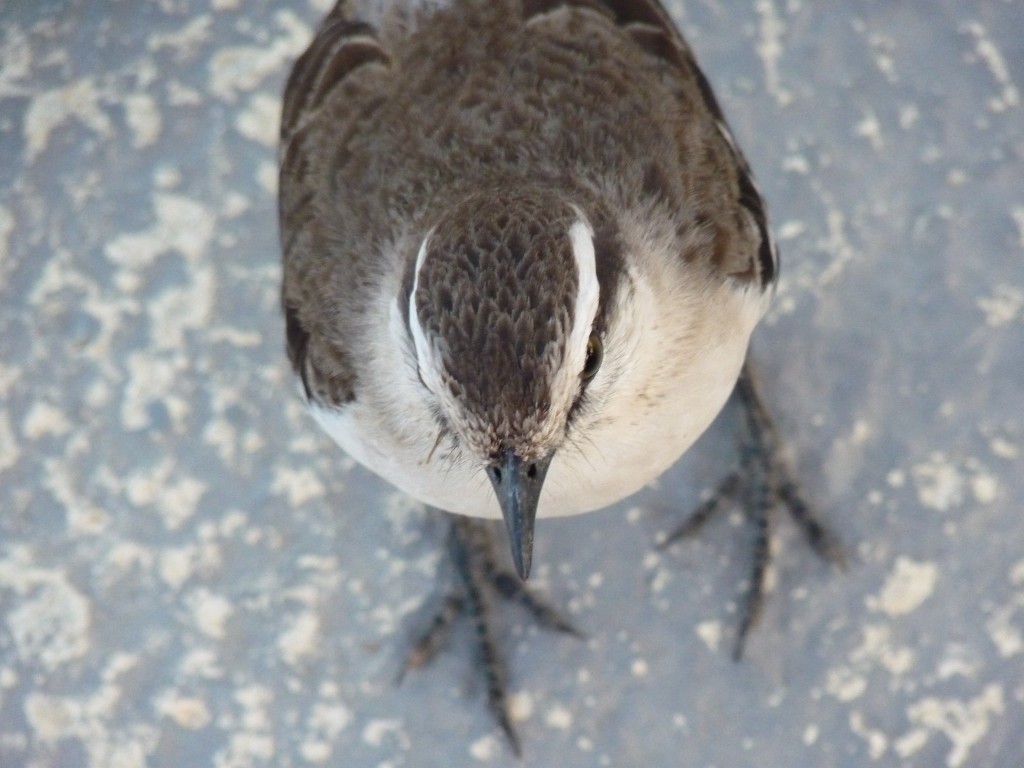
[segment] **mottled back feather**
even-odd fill
[[[406,276],[421,240],[452,204],[494,189],[527,186],[556,188],[587,215],[594,227],[602,299],[596,324],[605,324],[623,262],[623,225],[630,217],[645,216],[656,226],[675,230],[681,259],[700,275],[720,275],[764,290],[775,278],[776,262],[760,198],[708,85],[690,51],[659,2],[639,0],[466,0],[448,3],[365,3],[380,26],[375,29],[357,14],[359,3],[338,3],[289,78],[283,115],[280,209],[284,264],[283,297],[290,359],[313,399],[338,405],[357,397],[359,382],[354,363],[365,332],[366,310],[393,275]]]

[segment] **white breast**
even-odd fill
[[[658,290],[643,286],[630,300],[634,322],[622,327],[619,338],[608,338],[605,366],[592,383],[597,406],[552,462],[540,501],[539,516],[564,516],[595,510],[620,500],[661,474],[687,450],[716,416],[732,390],[746,354],[749,337],[765,306],[761,296],[746,297],[728,286],[711,295],[701,295],[697,308],[675,296],[658,296]],[[438,426],[426,409],[420,382],[416,381],[401,341],[406,338],[404,324],[393,301],[371,347],[363,380],[374,379],[379,385],[361,388],[355,402],[339,410],[312,407],[312,414],[324,430],[354,459],[419,501],[446,511],[480,517],[500,518],[500,510],[482,465],[464,456],[451,457],[446,442],[438,442]],[[690,339],[679,337],[681,323],[700,323]],[[630,351],[616,360],[615,347]]]

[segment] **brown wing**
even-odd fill
[[[342,0],[323,21],[312,43],[294,66],[285,89],[281,128],[281,153],[279,187],[279,218],[284,266],[282,301],[285,319],[287,352],[294,371],[301,377],[307,398],[337,405],[353,400],[356,377],[354,368],[342,344],[330,342],[335,334],[324,326],[334,319],[329,313],[324,313],[319,291],[322,286],[316,260],[327,236],[323,217],[318,215],[317,196],[323,186],[315,137],[316,120],[329,95],[338,89],[359,79],[369,64],[389,64],[390,58],[376,38],[374,29],[367,24],[347,18]]]
[[[329,14],[291,74],[285,94],[281,136],[280,217],[284,264],[283,300],[289,357],[310,398],[337,405],[353,400],[357,376],[346,351],[344,312],[355,312],[358,260],[367,256],[336,249],[340,239],[357,250],[375,247],[367,233],[353,229],[395,214],[394,201],[420,200],[427,178],[400,179],[405,153],[418,143],[420,160],[431,165],[430,181],[477,172],[483,163],[526,162],[520,150],[510,154],[506,146],[477,146],[483,141],[513,143],[520,139],[507,135],[507,121],[476,125],[471,132],[451,123],[447,101],[461,93],[461,82],[477,73],[462,71],[461,66],[484,67],[498,51],[463,56],[457,51],[482,45],[476,38],[496,39],[508,48],[516,38],[513,4],[487,0],[508,9],[501,12],[510,34],[502,38],[483,35],[470,24],[457,24],[450,15],[446,22],[465,38],[437,40],[415,53],[441,57],[448,65],[426,70],[408,69],[402,77],[416,80],[404,93],[412,101],[389,103],[377,113],[392,75],[392,56],[373,27],[350,16],[343,1]],[[707,81],[664,8],[653,0],[525,0],[519,6],[525,35],[560,29],[558,35],[573,34],[573,25],[545,24],[566,13],[595,15],[624,31],[662,74],[664,82],[680,96],[678,160],[661,168],[651,161],[643,184],[653,189],[683,189],[700,198],[691,223],[711,233],[711,259],[736,279],[767,288],[776,278],[776,261],[762,201]],[[359,162],[374,162],[376,178],[388,178],[393,195],[386,199],[375,190],[357,188],[374,175],[354,173],[354,188],[339,187],[338,169],[346,166],[345,148],[350,140],[363,142]],[[390,135],[374,138],[381,143],[368,155],[364,133],[386,111]],[[589,132],[586,145],[556,120],[567,147],[584,146],[600,155],[600,132]],[[477,86],[485,89],[473,98],[495,101],[494,83],[487,74]],[[445,130],[459,137],[461,154],[449,152]],[[382,199],[372,202],[382,210],[362,211],[364,192]],[[574,105],[584,122],[575,127],[587,132],[584,98]],[[536,57],[543,47],[533,46],[533,64],[542,72],[548,63]],[[690,130],[702,123],[716,123],[718,133]],[[552,165],[566,168],[576,161],[569,155]],[[429,3],[405,0],[405,6],[433,6]],[[443,127],[425,136],[423,126]],[[629,171],[612,163],[607,172]],[[494,106],[512,114],[504,100]],[[617,82],[635,82],[611,72]],[[685,186],[674,176],[687,173]],[[337,301],[338,291],[346,292],[346,301]],[[699,135],[699,147],[689,143],[694,135]],[[600,120],[618,113],[604,110]],[[686,197],[679,205],[692,205],[694,200]],[[646,109],[641,97],[632,103]],[[708,155],[694,162],[695,152]],[[513,61],[514,51],[501,54]]]
[[[641,49],[675,69],[681,77],[696,83],[706,110],[714,120],[734,159],[734,167],[738,172],[734,181],[736,200],[755,225],[758,243],[756,264],[749,264],[749,269],[733,274],[737,278],[758,283],[768,289],[778,277],[778,253],[767,223],[766,209],[747,161],[738,147],[708,80],[698,65],[691,50],[680,34],[671,17],[657,0],[524,0],[523,6],[525,18],[538,17],[567,7],[589,9],[606,15],[626,31]]]

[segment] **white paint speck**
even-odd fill
[[[988,106],[993,112],[1000,113],[1019,105],[1019,92],[1016,86],[1012,81],[1006,62],[1001,52],[988,35],[987,31],[983,25],[977,22],[969,22],[963,26],[963,30],[975,38],[975,52],[977,56],[984,64],[1000,89],[999,95],[989,99]]]
[[[126,122],[133,135],[133,147],[139,149],[153,145],[159,138],[162,126],[160,111],[154,98],[147,93],[135,93],[125,96],[122,101],[125,111]]]
[[[199,588],[188,596],[186,601],[193,614],[193,619],[198,630],[205,635],[214,639],[224,639],[226,632],[226,624],[233,614],[234,610],[232,605],[225,597],[213,593],[204,588]]]
[[[1015,617],[1024,610],[1024,595],[1018,595],[1008,603],[994,609],[985,626],[991,640],[996,647],[1001,657],[1008,658],[1024,652],[1024,632],[1015,622]]]
[[[775,99],[778,104],[784,106],[793,100],[792,94],[781,86],[778,63],[783,53],[782,37],[785,31],[785,27],[781,20],[772,0],[756,0],[754,8],[759,18],[756,50],[761,60],[764,71],[766,89]]]
[[[117,544],[111,548],[104,561],[112,570],[120,574],[136,567],[148,570],[154,563],[154,551],[150,548],[131,542],[125,541]]]
[[[573,722],[573,715],[571,710],[561,705],[554,705],[547,712],[544,719],[545,724],[552,728],[565,731],[571,729]]]
[[[241,723],[244,729],[252,731],[263,731],[269,729],[271,721],[270,712],[274,703],[274,693],[268,686],[254,683],[238,689],[234,694],[234,698],[243,709]]]
[[[175,54],[177,59],[182,60],[193,57],[198,53],[199,48],[210,38],[213,20],[211,14],[200,14],[191,19],[178,30],[166,33],[154,32],[147,37],[147,46],[150,51],[158,51],[162,49],[171,49]]]
[[[876,761],[882,757],[888,749],[888,739],[882,731],[868,726],[862,713],[858,711],[852,711],[849,717],[849,724],[852,732],[864,739],[868,746],[869,757]]]
[[[926,729],[914,728],[893,742],[893,751],[902,758],[906,758],[914,754],[927,744],[929,733]]]
[[[867,688],[867,680],[862,674],[846,666],[840,666],[829,671],[826,677],[825,690],[839,701],[848,702],[855,700],[863,694]]]
[[[927,460],[912,467],[911,472],[917,491],[918,499],[923,506],[939,511],[947,511],[963,503],[965,487],[964,479],[958,468],[942,452],[933,452]]]
[[[810,162],[806,156],[802,154],[792,154],[784,156],[781,167],[784,172],[805,176],[809,174],[811,170],[811,166]],[[802,230],[804,225],[800,224]]]
[[[173,548],[164,550],[160,553],[159,572],[161,580],[172,589],[179,589],[193,574],[195,565],[196,549],[194,545],[187,545],[180,548]]]
[[[277,164],[267,161],[263,161],[258,164],[255,175],[255,179],[260,186],[269,196],[277,196],[279,175]]]
[[[9,414],[6,410],[0,411],[0,470],[6,469],[14,465],[19,460],[21,452],[20,445],[12,427]]]
[[[696,632],[698,636],[712,652],[717,652],[721,642],[723,631],[723,627],[721,622],[717,620],[710,620],[699,623],[696,628]]]
[[[385,738],[388,734],[401,734],[401,721],[397,719],[371,719],[364,727],[361,735],[364,742],[371,746],[378,747],[382,745]]]
[[[909,130],[915,126],[919,120],[920,116],[920,111],[916,104],[908,104],[901,105],[899,111],[898,120],[900,127],[904,130]]]
[[[244,109],[238,113],[235,122],[236,129],[247,138],[269,147],[276,147],[279,140],[279,124],[281,109],[281,98],[262,91],[253,95]]]
[[[869,596],[865,602],[871,610],[884,612],[891,617],[905,615],[914,611],[933,594],[939,575],[937,564],[930,562],[920,562],[904,557],[898,557],[878,596]]]
[[[908,718],[914,725],[931,733],[941,733],[953,745],[946,757],[945,763],[948,768],[958,768],[971,764],[968,759],[972,747],[988,733],[990,726],[990,717],[1004,713],[1004,696],[1002,686],[994,683],[987,686],[978,696],[971,700],[945,699],[926,697],[911,705],[907,711]],[[919,735],[914,741],[920,741]]]
[[[13,214],[6,206],[0,205],[0,275],[8,268],[13,267],[10,252],[10,236],[13,232],[15,227],[15,222]]]
[[[286,34],[276,35],[268,46],[236,46],[219,48],[211,57],[208,68],[210,90],[218,97],[229,102],[235,101],[239,94],[252,91],[268,78],[281,71],[305,49],[312,37],[312,30],[291,11],[279,11],[275,17],[276,25],[283,29]]]
[[[306,739],[299,746],[299,752],[305,760],[311,763],[318,764],[324,763],[328,761],[332,754],[332,747],[330,743],[325,741],[312,739]]]
[[[953,168],[948,171],[946,179],[946,184],[952,188],[963,187],[970,179],[969,175],[964,169],[958,168]]]
[[[1010,213],[1018,231],[1018,245],[1022,248],[1024,248],[1024,206],[1012,206]]]
[[[204,330],[213,323],[217,283],[214,269],[208,264],[192,268],[185,284],[167,288],[149,299],[146,305],[146,311],[150,319],[150,336],[154,350],[177,350],[185,347],[186,335],[189,331]]]
[[[145,768],[147,755],[152,753],[161,733],[156,726],[136,721],[128,732],[109,727],[122,713],[124,705],[124,692],[118,677],[138,666],[139,657],[130,654],[114,653],[101,671],[99,685],[74,696],[62,696],[30,693],[25,697],[24,712],[33,738],[50,746],[63,741],[76,741],[85,753],[79,764],[92,768]]]
[[[516,722],[522,722],[528,719],[532,716],[534,708],[534,703],[531,694],[527,691],[520,691],[510,694],[508,699],[509,713],[511,719]]]
[[[855,134],[860,137],[867,139],[873,149],[878,152],[884,149],[885,143],[881,133],[881,127],[877,116],[873,111],[869,109],[864,114],[861,120],[854,128]]]
[[[337,696],[336,686],[331,682],[320,687],[320,696],[328,697],[331,701],[319,702],[314,706],[307,721],[307,734],[298,748],[305,759],[314,763],[326,763],[332,756],[338,735],[352,722],[353,714],[350,708],[335,700]]]
[[[222,202],[221,211],[222,215],[227,218],[236,218],[242,214],[250,210],[252,206],[252,202],[249,197],[236,190],[231,190],[225,194]]]
[[[69,531],[76,533],[95,534],[105,529],[110,524],[110,517],[106,511],[96,505],[79,487],[80,479],[66,460],[54,458],[44,460],[44,469],[43,486],[48,489],[63,507]]]
[[[494,760],[501,751],[501,745],[493,735],[488,734],[473,741],[470,745],[468,750],[471,757],[478,762],[490,762]]]
[[[274,738],[267,733],[248,731],[243,731],[231,734],[227,746],[214,755],[214,768],[234,768],[240,766],[254,766],[262,764],[269,764],[275,754],[275,745]]]
[[[964,649],[954,645],[951,649],[947,649],[947,655],[940,660],[936,670],[937,677],[941,680],[948,680],[954,677],[961,677],[972,680],[978,674],[980,665],[978,661],[964,658]]]
[[[278,638],[278,647],[282,657],[287,665],[294,666],[315,652],[319,644],[320,638],[320,622],[317,614],[311,611],[305,611],[296,617]]]
[[[980,472],[971,478],[970,483],[971,490],[975,500],[980,504],[990,504],[997,500],[999,494],[1000,486],[998,478],[993,475],[986,472]]]
[[[75,717],[71,704],[65,700],[57,697],[30,692],[25,698],[24,712],[29,725],[33,732],[34,736],[43,742],[55,742],[71,730]]]
[[[347,706],[337,701],[326,703],[319,703],[313,707],[309,720],[309,725],[332,738],[349,726],[353,719],[353,711]],[[336,690],[333,695],[337,695]]]
[[[214,651],[209,648],[197,648],[187,652],[179,664],[182,674],[211,680],[222,679],[225,675],[225,670],[220,664]]]
[[[1017,445],[1003,438],[998,437],[991,439],[989,447],[992,453],[999,458],[1008,459],[1016,459],[1020,454],[1020,450]]]
[[[4,690],[8,690],[16,686],[19,682],[19,677],[17,673],[9,667],[2,667],[0,670],[0,689]]]
[[[296,507],[312,499],[322,497],[327,491],[314,471],[310,467],[305,467],[296,469],[282,466],[275,466],[271,489],[273,493],[285,496],[289,506]]]
[[[204,700],[197,697],[182,696],[176,691],[170,691],[157,697],[155,701],[155,709],[161,715],[168,718],[180,727],[189,730],[199,730],[205,728],[211,720],[211,714]]]
[[[862,419],[857,419],[853,425],[850,436],[850,442],[854,445],[861,445],[867,442],[873,435],[873,431],[869,422]]]
[[[163,190],[171,190],[180,186],[182,182],[182,175],[180,169],[172,165],[162,164],[155,168],[153,175],[153,183],[155,188]]]
[[[207,423],[203,430],[202,439],[204,443],[215,448],[221,461],[227,465],[232,465],[235,460],[238,449],[238,440],[237,431],[232,423],[228,419],[221,417],[213,417]]]
[[[801,236],[806,230],[806,226],[803,221],[795,220],[787,220],[778,227],[778,236],[781,241],[786,241],[793,240]]]
[[[64,412],[56,406],[42,401],[35,401],[26,414],[22,424],[22,434],[30,440],[36,440],[48,436],[63,436],[71,430],[71,424]]]
[[[207,484],[197,478],[181,473],[172,458],[164,458],[155,465],[132,472],[125,481],[125,490],[128,501],[137,506],[154,506],[168,530],[177,530],[196,513],[200,501],[208,488]]]
[[[134,270],[148,267],[159,255],[172,250],[179,251],[192,265],[200,266],[215,232],[216,216],[205,203],[185,196],[167,192],[158,192],[153,197],[153,210],[155,221],[149,228],[133,233],[119,235],[107,244],[104,250],[106,256],[116,265],[125,269]]]
[[[15,657],[24,662],[51,672],[68,663],[82,657],[90,650],[91,606],[87,598],[72,585],[61,570],[35,567],[24,552],[16,550],[12,556],[0,561],[0,590],[10,590],[21,598],[1,614],[11,640]]]
[[[857,257],[857,253],[850,240],[846,230],[846,217],[843,211],[829,199],[825,199],[825,204],[829,207],[826,215],[827,231],[827,237],[820,241],[820,246],[833,256],[832,260],[820,274],[818,280],[819,287],[824,287],[832,283]]]
[[[1008,577],[1011,583],[1016,586],[1024,585],[1024,559],[1022,559],[1013,564],[1010,568],[1008,573]]]
[[[1014,322],[1021,315],[1021,311],[1024,306],[1024,291],[1010,285],[1000,284],[993,287],[991,295],[977,299],[977,306],[984,313],[986,325],[992,328],[999,328]]]
[[[902,675],[910,672],[915,660],[915,653],[911,647],[894,644],[891,627],[887,624],[868,623],[864,626],[862,641],[850,654],[850,661],[862,670],[867,671],[877,664],[893,675]]]
[[[69,83],[59,88],[37,94],[32,98],[24,117],[23,130],[26,143],[26,160],[30,163],[47,147],[51,133],[70,119],[74,118],[102,137],[110,139],[113,135],[112,121],[101,106],[104,97],[93,78],[84,78]]]

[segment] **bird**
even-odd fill
[[[519,581],[531,573],[536,518],[584,513],[614,504],[665,472],[709,426],[739,383],[753,449],[684,530],[695,529],[752,476],[760,506],[787,505],[819,552],[835,558],[835,541],[810,512],[776,449],[777,435],[746,362],[751,333],[766,312],[776,286],[780,264],[761,193],[693,52],[658,0],[341,0],[328,14],[288,77],[282,108],[279,199],[286,348],[299,390],[317,424],[352,458],[420,502],[454,515],[455,562],[467,588],[434,627],[445,627],[466,598],[483,621],[476,580],[488,579],[528,603],[544,625],[574,633],[572,625],[495,565],[493,542],[473,518],[503,520],[509,555]],[[767,552],[766,533],[760,534],[747,614],[756,615]],[[518,752],[498,680],[489,692],[493,711]],[[439,631],[432,631],[418,644],[420,658],[433,654]],[[482,653],[497,665],[488,629]]]

